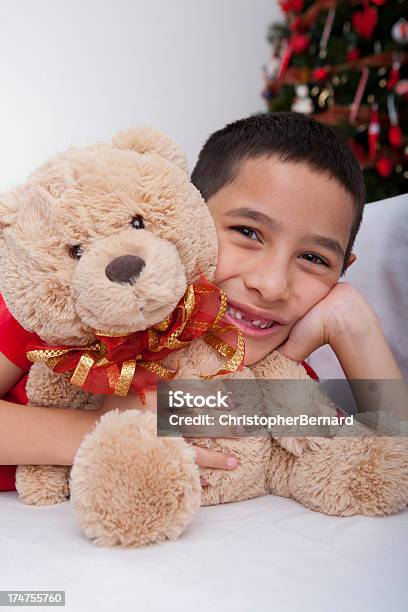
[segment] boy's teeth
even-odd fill
[[[230,316],[239,320],[244,320],[247,322],[252,324],[253,326],[258,327],[262,329],[269,328],[274,324],[273,321],[261,323],[261,321],[259,320],[254,320],[252,321],[248,319],[243,319],[243,318],[242,314],[238,311],[237,311],[230,307],[228,307],[227,312]]]

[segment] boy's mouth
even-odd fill
[[[256,337],[274,334],[283,326],[283,322],[279,322],[268,318],[262,317],[255,313],[251,313],[239,308],[237,305],[232,303],[228,300],[228,307],[225,314],[225,319],[229,322],[241,329],[242,332],[249,336]]]

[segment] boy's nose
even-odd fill
[[[277,301],[287,301],[290,293],[289,286],[288,272],[285,267],[279,268],[272,265],[264,266],[264,269],[255,271],[251,274],[248,274],[245,279],[245,284],[248,290],[256,290],[259,294],[263,302],[270,304]]]

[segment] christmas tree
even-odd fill
[[[293,110],[310,114],[321,121],[328,123],[342,135],[351,147],[364,171],[368,202],[408,192],[408,53],[408,0],[279,0],[286,22],[271,25],[268,35],[272,48],[271,58],[264,68],[265,85],[263,93],[270,111]]]

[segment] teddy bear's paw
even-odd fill
[[[19,465],[16,471],[16,489],[22,502],[28,505],[35,505],[40,506],[58,504],[66,501],[69,497],[69,473],[71,468],[67,466],[37,465],[39,466],[25,465]]]
[[[98,546],[115,546],[138,547],[168,539],[176,539],[185,529],[200,506],[201,488],[198,467],[195,462],[195,451],[182,438],[156,437],[156,416],[148,411],[131,410],[120,413],[114,410],[105,414],[91,433],[85,437],[75,457],[70,479],[71,499],[79,526],[85,535]]]
[[[206,483],[202,490],[201,506],[206,506],[239,501],[265,495],[267,491],[265,483],[265,477],[271,456],[271,441],[269,437],[255,436],[247,436],[240,438],[215,438],[207,439],[201,438],[193,439],[195,445],[225,453],[237,457],[239,461],[238,466],[230,470],[207,468],[201,468],[200,473]]]
[[[406,507],[408,502],[408,439],[403,437],[346,437],[342,438],[324,439],[319,451],[306,451],[295,463],[289,484],[292,497],[310,509],[331,515],[344,516],[358,515],[375,516],[384,516],[396,513]]]

